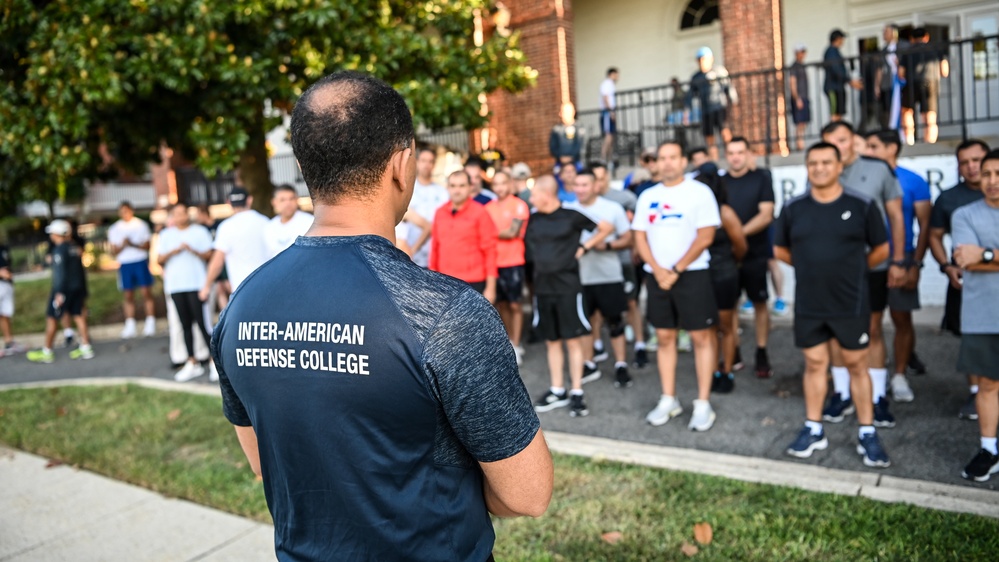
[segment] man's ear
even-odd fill
[[[405,190],[406,175],[408,167],[408,163],[414,148],[410,146],[393,154],[390,160],[390,166],[393,184],[398,186],[400,189]]]

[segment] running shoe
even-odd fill
[[[636,349],[634,353],[634,359],[633,363],[636,368],[640,369],[644,368],[649,364],[648,353],[646,349]]]
[[[901,374],[895,374],[891,380],[891,384],[892,398],[897,402],[912,402],[914,399],[914,394],[905,376]]]
[[[855,413],[855,407],[851,398],[843,399],[839,393],[833,393],[830,397],[828,402],[822,413],[823,420],[834,423],[839,423],[843,421],[846,416],[851,415]]]
[[[712,380],[712,385],[711,392],[714,393],[724,394],[731,393],[734,389],[734,374],[728,373],[716,372]]]
[[[593,351],[593,357],[592,361],[597,363],[605,361],[610,357],[606,348],[602,348],[598,349],[595,345]]]
[[[147,316],[144,323],[143,334],[144,337],[149,337],[155,335],[156,327],[155,318],[151,316]]]
[[[773,373],[766,350],[758,348],[756,354],[755,374],[757,378],[764,379],[772,377]]]
[[[814,435],[809,427],[805,426],[799,433],[797,437],[789,446],[786,450],[786,454],[799,458],[809,458],[815,450],[825,450],[828,446],[828,440],[825,435],[824,431],[818,435]]]
[[[630,387],[634,384],[626,366],[622,365],[615,368],[615,379],[614,386],[618,388],[625,388]]]
[[[924,375],[927,373],[927,369],[925,365],[918,357],[914,350],[910,356],[907,367],[916,375]]]
[[[598,367],[594,364],[590,365],[584,364],[584,369],[583,376],[581,382],[584,384],[598,380],[601,378],[602,374]]]
[[[77,359],[92,359],[95,355],[91,346],[89,345],[81,345],[76,349],[71,351],[69,354],[70,359],[76,360]]]
[[[708,400],[693,400],[693,407],[694,405],[692,416],[687,428],[694,431],[706,431],[710,429],[715,421],[716,415]]]
[[[889,402],[887,397],[881,397],[874,405],[874,420],[873,424],[875,427],[890,428],[895,427],[896,423],[894,416],[889,412]]]
[[[692,352],[692,342],[689,333],[685,330],[680,330],[678,334],[678,338],[677,347],[678,351],[683,352]]]
[[[43,349],[33,350],[27,352],[27,359],[32,362],[50,364],[54,362],[54,353],[50,348],[49,350]]]
[[[209,359],[208,363],[209,365],[209,382],[219,382],[219,376],[217,368],[213,360]]]
[[[68,348],[73,344],[76,334],[74,330],[64,331],[64,346]]]
[[[681,414],[683,409],[680,403],[673,396],[662,396],[659,401],[655,409],[649,412],[646,417],[646,421],[653,426],[659,426],[663,425],[673,418]]]
[[[204,367],[200,363],[196,362],[194,363],[188,362],[174,375],[174,380],[178,382],[185,382],[201,376],[205,373]]]
[[[569,399],[570,401],[570,416],[575,417],[583,417],[588,415],[589,413],[588,409],[584,401],[584,396],[580,394],[575,395],[570,395]]]
[[[984,482],[988,480],[992,474],[999,472],[999,455],[995,455],[984,449],[980,449],[978,453],[964,469],[961,474],[963,478],[979,482]]]
[[[863,456],[863,463],[867,466],[872,467],[885,468],[890,466],[890,460],[876,432],[864,436],[860,438],[857,446],[857,453]]]
[[[26,352],[27,350],[24,346],[16,342],[11,342],[4,347],[0,356],[11,356],[22,353]]]
[[[977,393],[969,394],[969,397],[964,405],[960,409],[958,415],[959,419],[978,420],[978,416],[976,402]]]
[[[782,317],[788,315],[788,308],[785,301],[781,298],[777,297],[773,305],[772,311],[775,316]]]
[[[549,390],[542,397],[535,402],[535,411],[540,412],[546,412],[558,408],[568,406],[570,402],[569,396],[567,390],[560,394],[557,394]]]
[[[745,300],[739,309],[739,314],[742,316],[752,316],[754,313],[754,307],[752,302],[748,300]]]

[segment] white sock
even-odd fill
[[[875,433],[875,428],[870,425],[865,426],[860,426],[858,432],[859,439],[864,437]]]
[[[634,345],[634,349],[635,351],[642,350],[646,349],[646,345],[644,341],[639,341],[641,342],[636,342]]]
[[[993,455],[999,454],[997,451],[997,438],[995,437],[989,438],[981,437],[981,445],[982,449],[989,451]]]
[[[52,349],[48,347],[44,347],[43,346],[42,351],[47,354],[52,352]]]
[[[833,366],[831,369],[834,387],[834,391],[839,394],[842,398],[844,400],[850,399],[851,395],[850,388],[850,375],[848,369],[845,367],[841,367]]]
[[[79,346],[79,349],[84,351],[91,350],[91,345],[89,344],[85,344],[81,343]]]
[[[627,367],[627,362],[622,361],[618,361],[616,362],[615,363],[615,369],[622,367]]]
[[[569,391],[570,396],[580,396],[584,395],[584,391],[581,389],[573,389]]]
[[[566,389],[563,387],[556,387],[552,386],[551,388],[550,386],[550,391],[555,394],[561,395],[565,393]]]
[[[76,334],[72,328],[66,328],[63,331],[63,336],[67,338],[72,337]]]
[[[603,341],[598,339],[594,341],[594,350],[600,352],[604,350],[604,346]]]
[[[971,394],[977,394],[979,390],[979,386],[977,384],[975,385],[970,385],[969,388]]]
[[[822,435],[823,431],[823,426],[821,422],[806,420],[805,425],[810,431],[813,436],[817,436]]]
[[[591,361],[585,361],[584,364],[585,367],[590,369],[592,370],[597,368],[595,363]]]
[[[887,386],[887,369],[883,368],[869,368],[868,371],[872,382],[874,402],[877,403],[882,398],[886,396]]]

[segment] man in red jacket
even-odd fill
[[[431,238],[432,242],[428,268],[465,281],[474,287],[491,303],[495,302],[496,295],[498,231],[489,214],[482,205],[471,199],[471,183],[468,175],[463,169],[449,175],[447,187],[451,201],[437,209],[435,216]]]

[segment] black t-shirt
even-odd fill
[[[809,193],[793,199],[785,205],[775,225],[775,246],[789,248],[796,274],[795,315],[814,318],[833,318],[858,317],[870,314],[869,292],[867,278],[868,267],[867,260],[868,250],[887,242],[887,234],[880,212],[871,200],[856,192],[845,190],[839,198],[829,203],[819,203]]]
[[[530,217],[525,234],[525,245],[534,262],[534,281],[535,293],[541,295],[561,295],[578,293],[582,288],[579,275],[579,265],[575,255],[579,246],[581,232],[594,230],[597,225],[593,221],[577,211],[560,208],[549,214],[535,212]]]
[[[983,198],[983,193],[979,190],[973,190],[963,181],[953,187],[941,193],[933,204],[930,220],[930,228],[943,228],[947,234],[951,232],[951,219],[955,211],[962,206],[975,202]]]
[[[919,84],[938,82],[941,78],[941,62],[947,59],[947,46],[935,44],[918,44],[904,51],[900,56],[901,61],[907,72],[906,78],[910,83]]]
[[[749,171],[739,178],[725,175],[721,178],[727,192],[728,204],[735,212],[744,225],[759,213],[759,204],[765,202],[773,203],[775,200],[771,177],[767,172],[758,169]],[[770,243],[767,228],[757,233],[747,237],[748,250],[744,259],[748,261],[754,259],[764,259],[770,257]]]
[[[4,245],[0,245],[0,268],[10,267],[10,254],[8,246]]]
[[[85,272],[82,262],[82,251],[79,245],[67,242],[55,246],[52,250],[52,288],[54,293],[70,294],[82,292],[86,295],[86,285]]]

